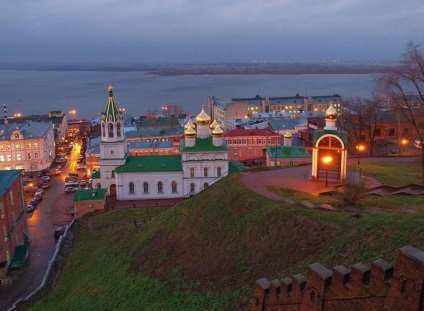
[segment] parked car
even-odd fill
[[[72,172],[68,174],[69,176],[74,177],[78,177],[79,176],[78,173]]]
[[[81,164],[79,165],[78,165],[76,169],[79,170],[86,170],[87,169],[86,165]]]
[[[78,178],[74,177],[66,177],[65,179],[65,183],[70,182],[77,182],[78,180]]]
[[[42,189],[46,189],[50,188],[51,185],[48,183],[44,183],[42,187]]]
[[[79,184],[82,188],[83,187],[87,184],[85,180],[80,180]]]
[[[23,189],[24,192],[28,193],[35,192],[36,188],[35,190],[34,186],[24,186]]]
[[[77,187],[79,186],[79,182],[77,181],[69,181],[65,183],[65,187]]]
[[[40,195],[36,195],[34,198],[34,201],[39,202],[41,202],[43,199],[44,198]]]
[[[22,180],[24,182],[28,182],[32,181],[32,178],[28,177],[23,177]]]
[[[44,182],[49,182],[50,181],[50,177],[48,176],[41,176],[40,179]]]
[[[35,200],[32,200],[27,204],[29,205],[33,205],[35,208],[38,204],[39,203]]]
[[[29,212],[29,213],[34,211],[35,210],[35,206],[31,205],[27,205],[26,207],[26,211]]]
[[[57,239],[62,235],[64,234],[66,227],[62,226],[63,227],[57,227],[54,232],[54,238]]]
[[[35,192],[36,197],[37,195],[41,195],[41,196],[44,194],[44,190],[40,188],[41,189],[37,189]]]
[[[65,193],[72,193],[76,191],[75,187],[71,186],[66,186],[64,190]]]

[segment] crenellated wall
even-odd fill
[[[375,260],[370,267],[359,262],[349,268],[339,265],[330,270],[318,263],[310,264],[307,278],[300,274],[290,277],[270,281],[264,278],[257,280],[250,308],[251,311],[362,311],[366,310],[379,311],[394,311],[411,310],[424,311],[424,252],[411,246],[401,247],[395,270],[389,263],[381,259]]]

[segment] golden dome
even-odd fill
[[[292,133],[291,132],[287,132],[284,134],[284,138],[292,138]]]
[[[191,121],[189,125],[188,123],[188,127],[184,130],[184,136],[187,138],[192,138],[196,137],[196,132],[191,124]]]
[[[221,127],[219,123],[217,123],[217,124],[213,130],[212,131],[212,135],[216,137],[218,137],[222,136],[224,132]]]
[[[200,113],[196,118],[196,124],[199,125],[209,125],[211,120],[210,116],[205,112],[203,107],[202,105],[202,109]]]
[[[336,119],[337,117],[337,112],[335,108],[334,109],[333,104],[334,103],[330,102],[330,106],[329,107],[325,112],[325,118],[328,119]]]
[[[188,127],[194,128],[194,124],[192,123],[190,118],[189,117],[188,121],[184,126],[184,130],[188,129]]]
[[[110,83],[108,89],[109,92],[113,92],[114,90],[113,85],[112,87],[112,83]]]
[[[213,130],[218,124],[217,120],[215,119],[210,125],[210,129],[212,129]]]

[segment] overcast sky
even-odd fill
[[[181,62],[272,61],[300,61],[326,59],[343,59],[392,60],[400,57],[408,42],[424,43],[424,0],[418,0],[118,0],[0,0],[0,62],[62,61],[165,63]]]

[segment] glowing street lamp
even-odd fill
[[[356,146],[357,154],[357,163],[360,164],[360,156],[363,151],[365,151],[365,145],[363,144],[359,144]]]
[[[326,168],[325,183],[325,187],[328,187],[328,169],[329,165],[333,162],[333,158],[330,156],[327,156],[323,157],[322,161]]]
[[[22,113],[15,113],[14,116],[15,118],[19,118],[22,117]]]
[[[76,114],[76,110],[73,109],[69,111],[69,113],[73,118],[75,121]]]
[[[403,148],[403,152],[404,151],[406,147],[409,143],[409,140],[406,138],[402,138],[400,141],[399,153],[401,157],[401,152]]]
[[[166,116],[167,116],[168,107],[166,106],[162,106],[161,109],[162,109],[162,113]]]
[[[119,107],[119,111],[122,113],[126,112],[125,111],[125,108],[121,107],[120,109]]]

